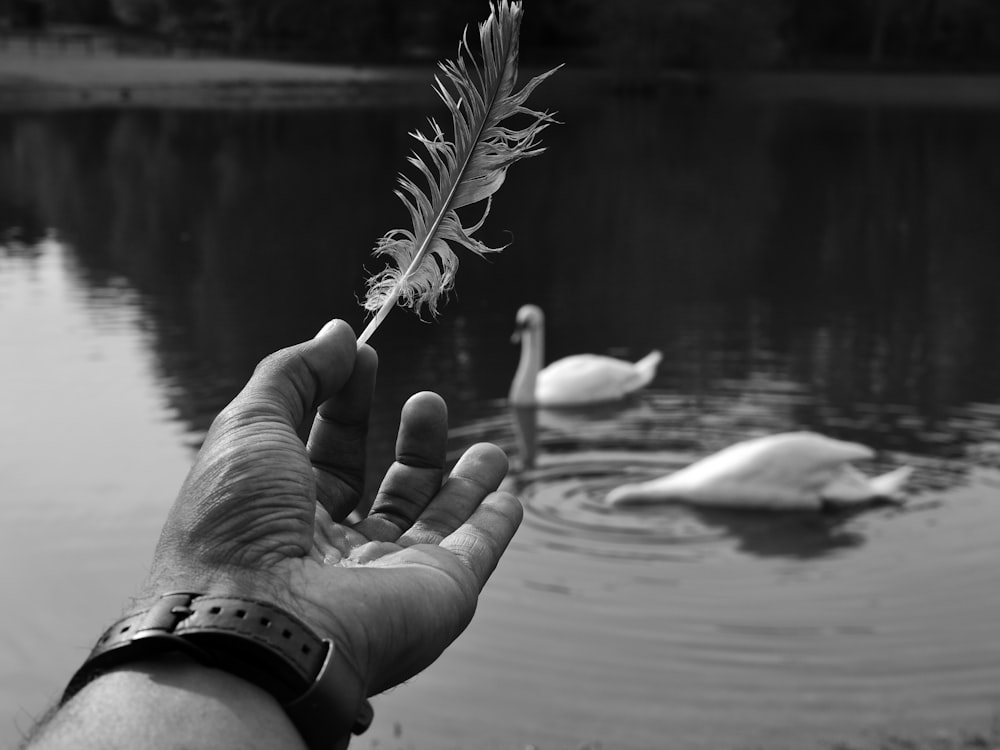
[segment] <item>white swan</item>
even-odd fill
[[[776,434],[737,443],[671,474],[645,482],[618,486],[606,496],[606,503],[616,506],[677,502],[723,508],[757,508],[777,510],[820,509],[825,504],[839,507],[860,505],[882,499],[902,501],[903,486],[913,469],[906,466],[873,478],[864,476],[848,462],[873,458],[875,451],[861,444],[843,441],[810,432],[791,432]]]
[[[647,385],[653,378],[661,358],[660,351],[653,351],[635,363],[603,355],[587,354],[572,355],[558,360],[543,368],[544,354],[544,316],[541,309],[534,305],[524,305],[518,310],[513,340],[521,343],[520,361],[509,392],[509,403],[515,406],[566,406],[617,400]]]

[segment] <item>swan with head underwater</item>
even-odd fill
[[[632,362],[604,355],[584,354],[570,355],[544,366],[544,314],[538,306],[529,304],[521,307],[516,315],[516,328],[512,339],[521,345],[520,360],[509,393],[509,403],[514,407],[533,406],[572,406],[620,400],[647,385],[653,378],[662,356],[659,351],[654,350],[638,361]]]
[[[881,502],[904,502],[904,486],[913,469],[907,465],[875,477],[867,477],[849,462],[874,458],[875,453],[871,448],[857,443],[839,440],[812,432],[803,431],[773,434],[736,443],[673,473],[643,482],[622,485],[611,490],[606,497],[606,503],[613,506],[628,506],[673,503],[724,509],[751,508],[769,510],[820,510],[826,508],[857,508]]]

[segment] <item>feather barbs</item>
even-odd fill
[[[359,339],[359,344],[367,340],[396,303],[420,312],[425,308],[436,317],[438,300],[452,288],[459,261],[454,249],[461,247],[481,256],[501,251],[507,246],[491,247],[471,236],[482,227],[490,211],[492,196],[502,187],[510,165],[543,152],[537,141],[540,132],[555,121],[550,113],[532,110],[524,105],[529,95],[554,69],[531,79],[518,93],[513,91],[517,76],[518,38],[522,12],[520,2],[493,1],[489,18],[479,26],[482,62],[476,61],[463,34],[456,59],[439,64],[441,74],[435,77],[435,91],[451,113],[454,139],[449,140],[436,120],[430,117],[428,134],[418,131],[409,134],[423,147],[409,156],[408,163],[422,175],[425,188],[404,174],[395,193],[405,205],[411,218],[411,229],[393,229],[377,241],[373,254],[386,257],[389,265],[369,279],[364,308],[376,313]],[[486,200],[482,215],[471,224],[464,224],[457,210]],[[500,123],[515,115],[527,116],[530,120],[521,128],[510,128]]]

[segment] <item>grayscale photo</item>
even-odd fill
[[[7,605],[0,631],[0,746],[20,750],[181,750],[1000,750],[1000,1],[982,0],[0,0],[0,585]]]

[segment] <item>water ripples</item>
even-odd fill
[[[733,739],[775,747],[801,747],[913,718],[939,726],[984,719],[1000,708],[1000,650],[994,626],[1000,619],[996,571],[1000,556],[1000,459],[996,409],[966,408],[941,423],[963,427],[946,441],[916,440],[919,452],[862,430],[868,414],[830,429],[791,422],[787,409],[745,408],[746,400],[726,392],[713,401],[654,392],[618,408],[527,415],[496,408],[456,431],[456,445],[474,439],[495,441],[510,453],[514,467],[507,486],[522,498],[526,516],[490,592],[502,604],[483,619],[476,648],[500,649],[510,661],[488,664],[499,685],[528,680],[534,695],[564,695],[564,709],[547,704],[557,717],[572,714],[574,701],[618,722],[633,714],[650,737],[634,734],[636,746],[654,747],[656,731],[675,738],[678,747],[722,747]],[[905,464],[915,467],[908,504],[848,514],[709,511],[676,505],[636,509],[610,508],[602,500],[611,487],[673,471],[738,439],[805,426],[874,445],[879,455],[861,469],[871,474]],[[471,668],[484,664],[466,654]]]

